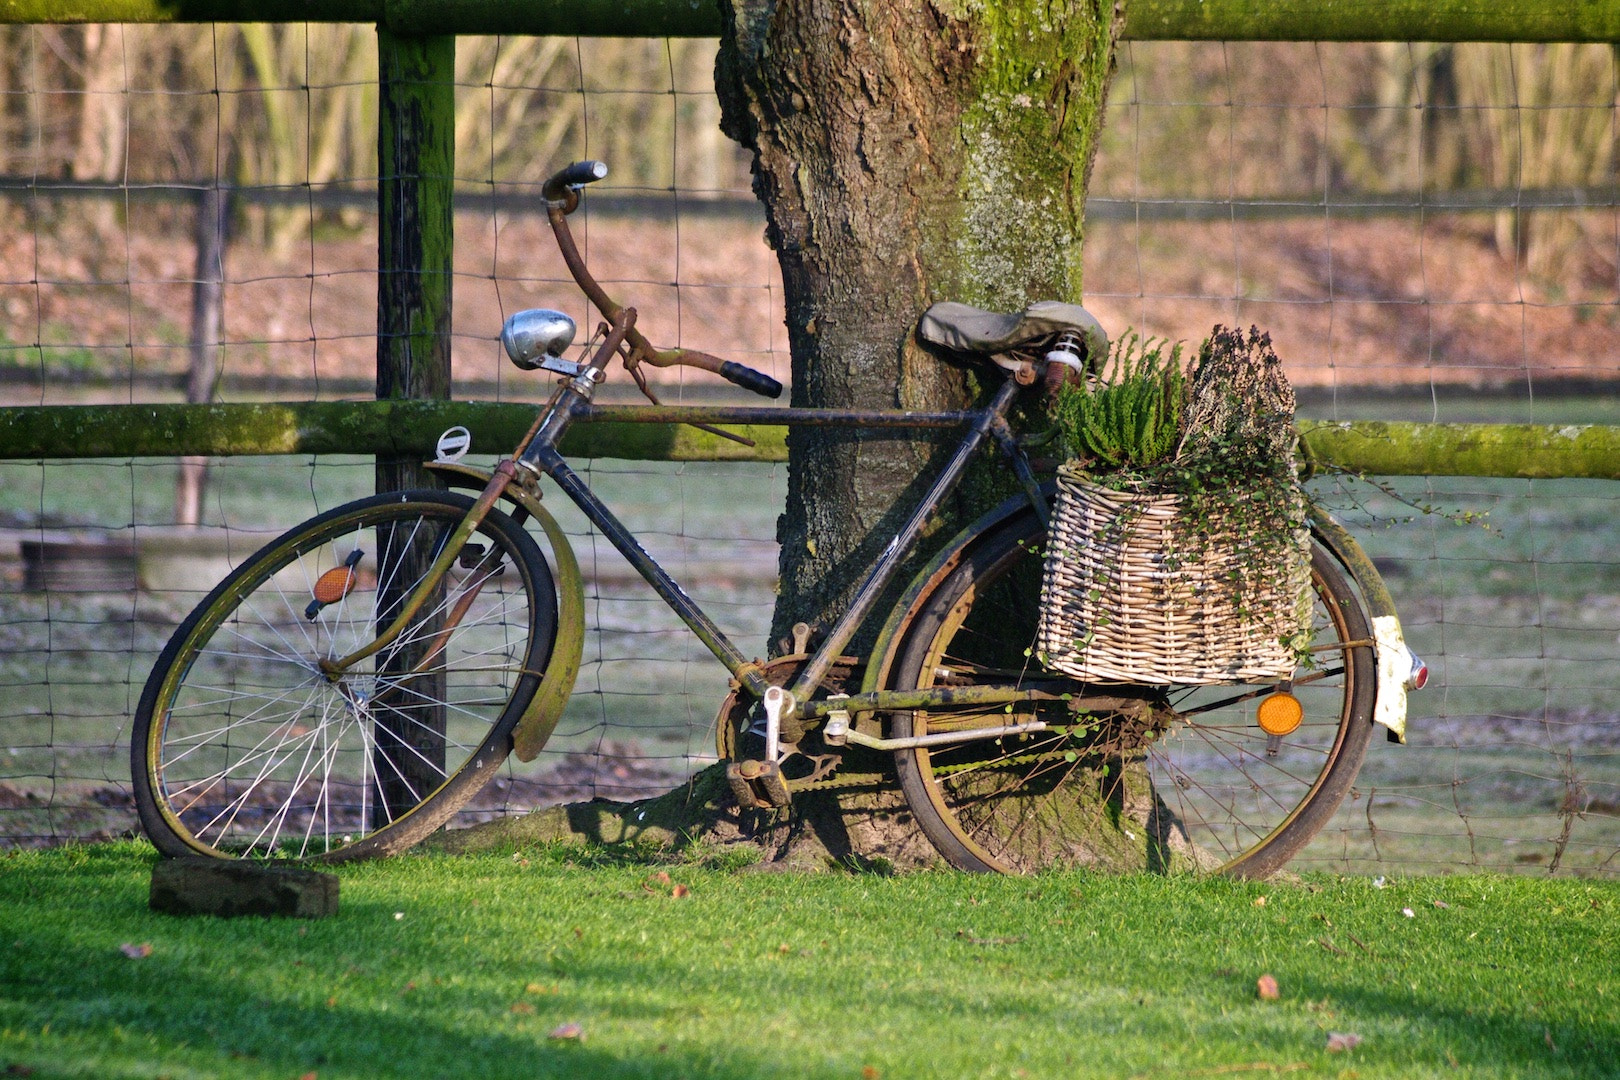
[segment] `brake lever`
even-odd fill
[[[626,348],[623,357],[624,365],[640,391],[653,405],[658,406],[662,404],[651,388],[641,369],[640,359],[637,350]],[[752,439],[703,423],[689,422],[689,426],[738,443],[751,448],[757,445]]]

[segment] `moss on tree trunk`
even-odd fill
[[[1083,205],[1120,18],[1112,5],[1016,0],[989,5],[908,0],[723,0],[724,30],[716,74],[725,131],[754,152],[755,190],[768,208],[767,240],[777,253],[783,276],[796,405],[928,409],[960,407],[975,397],[974,380],[916,343],[916,319],[932,301],[955,300],[1014,311],[1036,299],[1079,299]],[[779,528],[783,576],[772,636],[780,638],[796,621],[825,626],[893,535],[939,452],[939,442],[807,429],[790,433],[788,504]]]

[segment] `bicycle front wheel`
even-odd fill
[[[1372,641],[1366,615],[1341,569],[1320,544],[1313,544],[1314,641],[1308,661],[1295,673],[1290,691],[1304,707],[1304,721],[1286,737],[1269,736],[1256,722],[1257,703],[1282,684],[1223,686],[1086,686],[1072,680],[1054,686],[1054,699],[975,715],[961,711],[895,713],[891,732],[900,737],[1033,720],[1045,722],[1048,730],[991,740],[898,751],[897,772],[916,821],[947,862],[972,871],[1031,872],[1053,866],[1122,864],[1258,877],[1274,872],[1300,851],[1331,817],[1352,785],[1370,740],[1375,687]],[[1020,515],[978,540],[959,566],[916,604],[910,630],[900,649],[890,683],[896,689],[1063,680],[1040,669],[1033,651],[1046,532],[1032,512]],[[1113,705],[1085,708],[1085,698]]]
[[[474,501],[461,494],[417,491],[363,498],[323,514],[277,538],[233,571],[176,630],[147,680],[132,728],[132,775],[140,820],[155,846],[166,855],[342,860],[394,853],[424,838],[464,805],[503,762],[511,748],[513,729],[537,687],[555,639],[557,605],[552,575],[536,543],[508,515],[493,509],[399,634],[385,647],[338,675],[320,665],[361,651],[392,624]]]

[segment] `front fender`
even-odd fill
[[[502,497],[522,507],[541,527],[550,543],[557,595],[557,631],[552,650],[540,685],[513,732],[514,753],[523,763],[534,759],[551,736],[571,695],[580,668],[584,634],[584,585],[577,559],[561,527],[536,496],[515,485],[509,485]],[[432,462],[424,466],[442,477],[450,486],[482,490],[492,475],[487,471],[456,463]]]

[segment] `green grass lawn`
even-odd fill
[[[1492,877],[1374,880],[1323,876],[1284,884],[1061,874],[1020,879],[929,872],[900,876],[771,874],[695,863],[649,864],[544,849],[477,857],[418,855],[342,870],[341,913],[325,921],[178,919],[146,910],[151,849],[127,844],[0,855],[0,1075],[119,1077],[850,1077],[1169,1077],[1291,1074],[1338,1077],[1597,1077],[1620,1075],[1620,883]],[[1280,999],[1260,1000],[1257,979],[1275,977]],[[1333,1035],[1360,1037],[1349,1050],[1329,1051]],[[151,945],[143,958],[125,956],[124,945]],[[575,1023],[583,1039],[551,1037]]]

